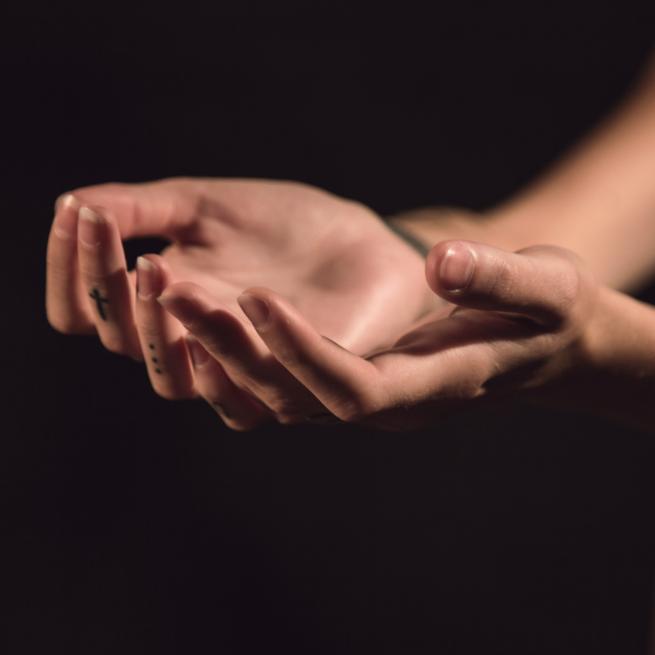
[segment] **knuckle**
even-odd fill
[[[515,276],[513,268],[506,259],[501,258],[497,260],[488,281],[488,286],[487,291],[492,297],[503,296],[507,293],[511,286]]]
[[[584,285],[583,275],[580,270],[574,263],[569,260],[565,260],[557,278],[557,292],[553,295],[552,311],[556,324],[560,326],[565,326],[575,317],[582,293],[582,289]]]
[[[550,306],[551,312],[558,323],[566,323],[575,312],[581,298],[584,294],[583,290],[589,286],[592,280],[591,274],[587,270],[581,258],[574,252],[562,247],[553,245],[543,245],[541,246],[532,246],[519,251],[531,255],[544,261],[550,261],[552,267],[552,288],[556,291],[551,295]]]

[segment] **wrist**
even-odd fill
[[[497,241],[500,237],[495,226],[497,220],[492,220],[484,214],[460,207],[438,206],[411,210],[390,216],[385,219],[388,225],[410,235],[414,239],[418,240],[428,252],[438,242],[449,239],[461,239],[485,242],[489,243],[488,239],[493,235]]]
[[[578,342],[576,361],[565,376],[554,397],[555,405],[568,409],[577,409],[627,422],[636,427],[652,430],[655,423],[655,336],[655,309],[608,287],[599,288],[593,311]]]

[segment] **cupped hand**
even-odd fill
[[[587,364],[597,313],[600,288],[572,252],[553,246],[534,246],[512,254],[478,242],[450,241],[437,244],[430,253],[426,265],[426,277],[431,289],[449,304],[423,318],[390,347],[378,348],[364,356],[336,345],[312,325],[301,312],[279,294],[263,287],[250,289],[238,299],[256,331],[289,375],[282,394],[288,407],[306,405],[304,394],[309,394],[324,413],[344,422],[361,422],[385,429],[404,430],[432,424],[445,412],[494,399],[548,394]],[[184,317],[211,354],[217,344],[216,332],[206,320],[211,308],[194,307]],[[174,287],[162,297],[166,303],[168,293],[176,298]]]
[[[422,282],[423,261],[420,256],[389,230],[374,212],[363,205],[299,182],[249,179],[198,179],[174,178],[143,184],[105,184],[77,189],[59,198],[48,242],[46,294],[47,317],[52,326],[66,334],[96,333],[107,350],[145,360],[154,389],[166,398],[193,397],[197,392],[182,325],[155,300],[164,288],[182,280],[203,290],[212,305],[229,312],[243,328],[247,322],[235,300],[245,288],[255,285],[271,286],[285,296],[319,332],[359,354],[391,341],[434,303]],[[270,414],[263,403],[242,388],[238,373],[222,371],[222,389],[229,389],[253,423]],[[147,236],[163,237],[171,242],[160,254],[149,254],[138,259],[137,270],[127,271],[122,240]],[[277,364],[256,334],[250,342],[252,365],[270,369]]]

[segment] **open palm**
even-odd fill
[[[153,301],[169,283],[185,281],[201,287],[218,304],[242,315],[235,300],[244,289],[258,284],[273,288],[290,300],[320,332],[358,354],[390,342],[407,326],[430,307],[431,298],[423,277],[423,262],[418,255],[387,228],[375,213],[363,205],[298,182],[246,179],[197,179],[175,178],[144,184],[106,184],[78,189],[60,199],[49,239],[46,305],[50,324],[67,334],[96,332],[108,350],[147,360],[154,387],[165,397],[194,396],[192,376],[182,336],[186,330]],[[144,236],[159,236],[172,242],[158,255],[146,255],[139,270],[139,294],[135,293],[137,272],[126,270],[122,240]]]

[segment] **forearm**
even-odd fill
[[[514,234],[521,245],[539,242],[561,245],[579,253],[603,283],[612,287],[627,290],[636,288],[655,272],[655,72],[652,66],[645,71],[635,91],[621,106],[590,134],[558,165],[523,192],[490,212],[490,218],[498,218],[498,229]]]
[[[513,250],[537,243],[549,243],[566,247],[580,254],[600,280],[611,287],[626,290],[636,289],[655,273],[655,67],[653,59],[646,69],[635,90],[618,108],[563,159],[520,193],[487,212],[481,220],[463,228],[463,238],[486,239],[489,244]],[[438,224],[441,216],[428,209],[421,215],[415,212],[395,219],[403,227],[429,243],[443,231]]]

